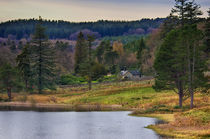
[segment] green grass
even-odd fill
[[[101,92],[95,91],[91,91],[87,93],[86,94],[85,96],[78,99],[77,100],[78,103],[93,103],[106,104],[117,104],[122,105],[126,107],[137,107],[139,104],[147,102],[151,99],[155,97],[154,95],[155,91],[150,87],[143,87],[143,88],[125,89],[116,90],[104,91],[99,91]],[[66,101],[66,103],[70,103],[73,101],[70,99]]]

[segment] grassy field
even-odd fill
[[[126,109],[134,111],[132,115],[139,116],[144,116],[155,117],[166,121],[165,123],[156,125],[152,125],[148,127],[154,130],[158,133],[164,136],[168,136],[176,138],[210,138],[210,103],[209,101],[210,95],[204,94],[197,92],[195,96],[195,108],[192,110],[189,109],[190,102],[188,98],[185,102],[181,110],[178,106],[178,95],[172,91],[167,91],[157,92],[152,89],[153,80],[148,81],[134,82],[121,82],[101,84],[97,84],[93,85],[93,89],[90,91],[88,91],[87,86],[73,87],[65,86],[59,87],[56,91],[52,91],[46,90],[44,94],[40,95],[35,94],[17,93],[13,93],[13,103],[24,103],[36,105],[40,104],[55,105],[71,105],[72,107],[76,107],[84,105],[87,106],[96,106],[96,111],[98,107],[101,108],[97,110],[103,110],[104,107],[100,106],[114,106],[120,109]],[[8,98],[5,93],[0,95],[0,100],[4,100]]]

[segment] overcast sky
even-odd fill
[[[50,19],[71,21],[75,22],[84,21],[94,21],[102,19],[107,20],[138,20],[142,18],[148,18],[165,17],[169,15],[170,11],[174,4],[174,0],[0,0],[0,22],[3,22],[9,20],[17,19],[21,19],[38,18],[39,15],[46,19]],[[205,18],[207,16],[206,12],[210,6],[210,0],[196,0],[196,3],[200,4],[202,8],[201,9],[204,13]]]

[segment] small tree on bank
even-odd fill
[[[9,64],[5,63],[7,64],[2,65],[0,68],[0,89],[3,90],[7,91],[8,97],[10,102],[12,99],[12,90],[16,88],[17,90],[17,88],[21,88],[21,83],[18,77],[18,73],[16,69]]]

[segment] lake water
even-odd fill
[[[128,116],[129,112],[35,112],[29,111],[23,112],[13,111],[9,112],[1,111],[0,114],[0,139],[158,139],[159,137],[155,132],[151,130],[143,127],[151,124],[155,124],[157,120],[153,118],[149,118]]]

